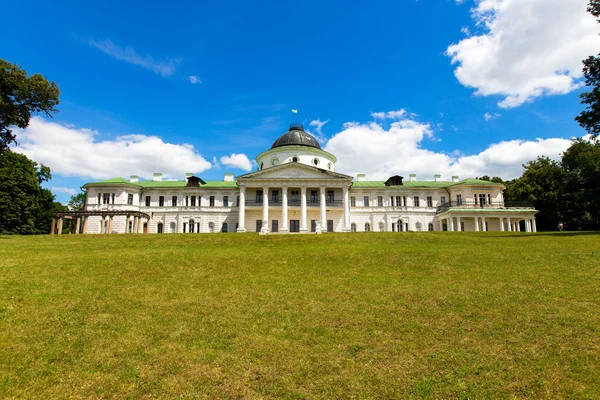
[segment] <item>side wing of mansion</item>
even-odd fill
[[[235,178],[232,173],[226,173],[222,181],[205,181],[190,173],[185,180],[164,180],[158,172],[152,181],[141,181],[134,175],[130,179],[118,178],[85,184],[86,198],[84,212],[55,213],[51,233],[61,233],[63,218],[77,220],[72,226],[75,233],[175,233],[258,232],[262,233],[383,231],[388,232],[423,231],[536,231],[535,216],[537,211],[529,204],[509,204],[504,202],[502,184],[475,179],[441,181],[438,174],[430,181],[419,181],[412,174],[407,181],[402,176],[393,176],[385,181],[369,181],[361,173],[356,180],[335,170],[336,156],[321,149],[315,137],[305,132],[301,124],[292,124],[290,130],[277,139],[271,148],[257,156],[258,170]]]

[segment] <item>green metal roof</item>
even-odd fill
[[[100,181],[87,183],[85,186],[92,185],[129,184],[130,185],[145,188],[182,188],[187,186],[187,180],[175,180],[153,181],[147,181],[131,182],[123,178],[117,177],[119,178],[114,178]],[[237,188],[237,183],[234,181],[207,181],[206,184],[201,184],[199,188]]]
[[[489,181],[471,178],[468,178],[463,180],[456,183],[452,183],[448,186],[467,185],[502,185],[502,184]]]

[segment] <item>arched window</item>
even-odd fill
[[[228,232],[228,225],[227,223],[223,223],[222,227],[221,232]]]
[[[332,168],[332,164],[330,161],[328,164],[328,169],[331,170]]]
[[[192,219],[190,219],[189,222],[189,233],[194,233],[195,225],[195,221]]]
[[[319,164],[319,160],[318,158],[314,158],[313,161],[312,161],[315,166],[317,166]]]
[[[260,170],[264,169],[263,168],[264,163],[262,161],[260,165]]]
[[[297,158],[296,156],[292,158],[293,163],[294,162],[298,162],[298,156]]]
[[[353,223],[351,225],[351,232],[356,232],[356,225],[357,224]]]
[[[433,223],[429,223],[428,226],[428,231],[434,231],[434,228]]]
[[[157,233],[163,233],[163,223],[160,223],[160,221],[157,225]]]
[[[404,224],[402,220],[400,218],[397,222],[397,231],[399,232],[403,232],[404,230]]]
[[[370,225],[371,224],[367,222],[366,224],[365,222],[365,232],[370,232],[371,228]]]

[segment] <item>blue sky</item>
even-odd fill
[[[352,175],[365,171],[371,179],[382,179],[387,175],[417,173],[419,179],[432,180],[433,174],[471,176],[486,174],[512,178],[520,174],[522,163],[543,154],[556,158],[568,145],[569,138],[586,134],[573,119],[580,112],[581,60],[599,49],[596,21],[585,12],[586,0],[539,0],[400,0],[353,3],[337,1],[235,1],[174,3],[130,2],[12,2],[3,6],[5,39],[0,44],[0,57],[57,82],[61,90],[59,111],[52,120],[37,118],[26,132],[19,132],[20,144],[16,149],[51,167],[54,177],[49,184],[63,203],[83,183],[111,176],[149,175],[151,170],[180,179],[188,170],[208,179],[221,179],[225,170],[240,175],[253,166],[247,162],[269,147],[296,117],[289,110],[299,109],[299,118],[339,160],[337,170]]]

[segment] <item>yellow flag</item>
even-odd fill
[[[292,113],[296,113],[297,114],[298,113],[297,109],[292,109],[292,111],[291,109]]]

